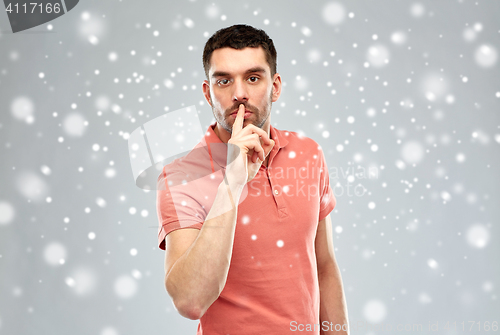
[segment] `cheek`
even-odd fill
[[[261,104],[263,105],[267,104],[269,100],[272,96],[272,87],[269,89],[264,90],[266,91],[261,92],[260,97]]]
[[[210,96],[211,102],[213,107],[219,110],[222,110],[222,106],[221,102],[216,96],[212,95]]]
[[[230,91],[222,90],[223,91],[219,90],[220,91],[214,90],[216,91],[211,91],[212,93],[211,98],[213,102],[214,103],[220,106],[224,106],[229,107],[233,104],[232,98],[229,92]]]

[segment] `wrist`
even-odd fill
[[[225,175],[222,181],[219,185],[219,191],[223,191],[231,195],[234,202],[237,203],[239,200],[245,186],[246,185],[232,181],[231,182],[231,178],[227,178]]]

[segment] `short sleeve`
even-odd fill
[[[192,228],[201,229],[206,216],[205,208],[195,199],[196,189],[196,183],[189,183],[185,184],[179,182],[182,178],[182,173],[166,173],[165,167],[157,180],[157,195],[156,204],[159,223],[158,238],[158,244],[160,249],[165,250],[165,237],[171,232],[178,229],[187,228]]]
[[[318,153],[319,164],[320,168],[320,179],[319,183],[320,187],[320,206],[318,222],[322,220],[335,208],[336,203],[336,199],[333,193],[333,191],[330,185],[329,178],[328,168],[325,159],[324,155],[323,150],[320,149]]]

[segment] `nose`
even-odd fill
[[[233,86],[234,90],[233,91],[233,102],[238,102],[247,101],[248,99],[248,91],[247,91],[245,83],[239,80],[236,80]]]

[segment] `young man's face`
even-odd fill
[[[245,104],[245,118],[243,127],[251,123],[260,128],[268,125],[271,108],[271,104],[279,98],[281,91],[281,79],[278,73],[271,77],[270,68],[266,60],[265,53],[261,47],[255,48],[248,47],[240,50],[227,47],[216,50],[212,53],[209,72],[209,81],[205,80],[203,86],[203,92],[213,111],[214,116],[219,125],[229,133],[231,133],[237,110],[240,104]]]

